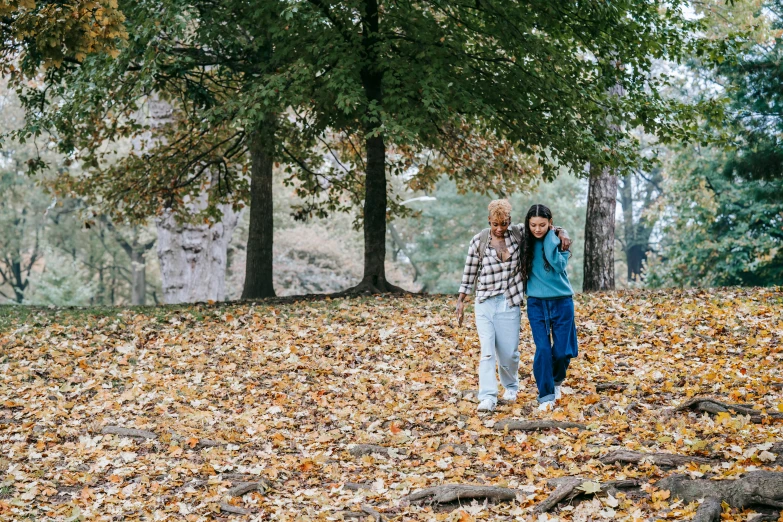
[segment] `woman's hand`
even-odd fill
[[[461,327],[463,322],[464,314],[464,304],[463,297],[461,294],[457,302],[456,307],[456,311],[458,323],[458,326]]]
[[[562,251],[569,251],[572,241],[569,236],[566,230],[563,228],[550,225],[550,230],[555,230],[556,236],[560,239],[561,243],[560,247]]]

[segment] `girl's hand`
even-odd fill
[[[464,314],[464,303],[462,299],[457,300],[456,311],[458,323],[458,326],[461,327],[463,322]]]
[[[561,247],[561,251],[569,251],[572,241],[569,236],[566,230],[563,228],[550,225],[550,230],[554,229],[557,235],[561,242],[560,249]]]

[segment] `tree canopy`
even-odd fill
[[[661,96],[668,79],[653,73],[655,60],[677,61],[702,47],[696,32],[701,24],[684,16],[685,2],[512,2],[495,0],[403,2],[306,0],[252,4],[235,1],[146,0],[141,2],[100,3],[77,1],[67,4],[81,24],[60,26],[60,2],[14,3],[7,7],[3,33],[13,43],[3,57],[28,111],[27,124],[15,137],[29,140],[45,132],[57,150],[87,167],[88,175],[75,178],[65,171],[56,186],[60,191],[80,194],[105,211],[138,221],[166,210],[182,210],[206,191],[209,203],[200,215],[211,222],[219,218],[222,203],[240,207],[253,200],[248,191],[257,168],[269,172],[274,161],[286,161],[301,196],[312,196],[299,211],[302,217],[348,208],[339,198],[351,193],[354,205],[361,205],[365,236],[365,290],[389,290],[384,274],[386,215],[402,210],[388,193],[389,175],[401,174],[412,189],[432,189],[444,171],[464,191],[512,193],[540,174],[551,180],[562,167],[584,176],[587,163],[619,168],[645,161],[629,129],[640,127],[664,140],[691,136],[695,116],[705,108]],[[33,17],[43,18],[41,27],[58,27],[46,40],[24,38]],[[122,155],[106,143],[124,143]],[[46,51],[45,42],[56,43],[57,51]],[[155,102],[168,108],[155,115]]]

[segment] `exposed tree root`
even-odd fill
[[[495,429],[502,431],[534,431],[550,429],[567,429],[576,428],[580,430],[585,430],[587,426],[580,424],[571,422],[551,421],[529,421],[510,419],[504,419],[497,422],[494,426]]]
[[[264,481],[257,481],[255,482],[242,482],[229,489],[226,494],[230,497],[239,497],[244,495],[252,491],[259,491],[264,492],[268,489],[268,484]]]
[[[361,507],[363,512],[364,512],[370,515],[374,518],[376,522],[383,522],[384,519],[381,514],[370,506],[364,503]]]
[[[618,382],[603,382],[605,383],[600,383],[596,385],[596,392],[611,390],[621,391],[627,389],[627,384],[622,383]]]
[[[413,493],[403,499],[411,503],[437,503],[441,504],[466,499],[487,499],[497,501],[506,501],[516,499],[517,490],[506,488],[489,486],[449,484],[424,489]]]
[[[559,503],[574,492],[576,488],[584,482],[584,479],[576,477],[566,477],[567,480],[561,481],[557,486],[554,492],[550,494],[547,498],[534,509],[534,513],[539,514],[549,511]]]
[[[579,487],[590,480],[578,477],[561,477],[547,481],[549,486],[556,486],[555,491],[534,509],[534,513],[539,514],[546,512],[552,509],[561,502],[565,500],[570,501],[581,495],[586,495]],[[624,490],[641,487],[642,482],[637,480],[619,480],[600,484],[600,492],[615,496],[620,492]]]
[[[343,488],[347,490],[358,491],[364,489],[371,489],[371,484],[367,483],[359,483],[347,482],[343,484]]]
[[[358,285],[339,292],[334,293],[329,295],[330,298],[338,298],[361,295],[391,293],[392,294],[406,294],[413,295],[413,293],[402,288],[392,284],[385,280],[380,281],[373,283],[367,280],[362,280]]]
[[[157,439],[158,435],[152,431],[121,427],[119,426],[105,426],[101,431],[102,434],[108,434],[117,435],[123,437],[150,439]]]
[[[598,460],[602,463],[608,465],[617,463],[622,464],[637,464],[643,460],[647,460],[660,467],[665,468],[675,468],[693,462],[701,464],[714,464],[713,460],[703,457],[663,453],[647,453],[625,450],[617,450],[606,455]]]
[[[692,520],[695,522],[709,522],[720,519],[722,511],[722,503],[719,497],[707,497],[698,508]]]
[[[232,514],[244,515],[252,513],[249,509],[237,506],[232,505],[226,502],[220,502],[220,510]]]
[[[703,397],[698,397],[690,400],[675,409],[675,411],[693,410],[706,412],[712,414],[716,414],[724,412],[731,412],[743,415],[749,415],[753,422],[761,422],[763,419],[762,413],[765,413],[761,410],[754,409],[753,405],[741,404],[728,404],[711,398]],[[783,419],[783,413],[769,409],[766,413],[770,418]]]
[[[159,438],[158,434],[148,430],[143,430],[118,426],[113,426],[109,425],[104,427],[101,431],[102,434],[110,434],[125,437],[147,439],[154,440]],[[208,447],[218,447],[225,446],[226,443],[209,439],[200,439],[193,445],[186,444],[195,449],[200,449]],[[172,432],[171,434],[172,440],[179,442],[187,441],[187,438]]]
[[[268,489],[269,485],[264,479],[260,481],[246,482],[241,482],[229,489],[226,494],[228,498],[235,497],[240,497],[252,491],[259,491],[264,492]],[[230,504],[226,501],[222,501],[220,504],[220,509],[225,512],[242,515],[251,513],[251,510]]]
[[[773,445],[770,451],[777,456],[776,460],[771,464],[779,466],[783,466],[783,442],[778,442]]]
[[[690,502],[705,499],[697,512],[695,520],[699,522],[711,522],[720,520],[720,508],[721,502],[725,502],[729,505],[740,509],[755,506],[764,506],[778,509],[783,508],[783,472],[761,471],[754,471],[746,474],[741,478],[734,480],[693,479],[687,475],[674,475],[663,479],[654,484],[657,488],[670,491],[672,499],[679,498],[686,502]]]
[[[349,453],[355,457],[358,457],[375,453],[388,456],[391,456],[390,450],[396,449],[372,444],[357,444],[349,449]],[[405,450],[399,450],[397,454],[403,455],[405,454]]]
[[[364,503],[361,507],[361,511],[343,511],[339,513],[344,518],[361,518],[366,515],[370,515],[374,518],[375,522],[382,522],[384,519],[382,515],[376,510],[372,507]]]

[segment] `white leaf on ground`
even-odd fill
[[[135,452],[123,452],[119,454],[121,458],[124,462],[128,463],[132,462],[136,459],[137,455]]]
[[[599,483],[594,481],[586,481],[576,488],[577,489],[589,494],[593,494],[597,493],[601,491],[601,487]]]
[[[488,501],[486,498],[483,504],[478,504],[477,500],[473,500],[469,506],[463,506],[462,509],[471,515],[475,516],[485,510],[487,506]]]
[[[131,343],[115,347],[115,350],[120,353],[124,355],[127,355],[134,352],[135,350],[135,345]]]
[[[763,462],[772,462],[776,460],[776,455],[768,451],[764,450],[759,455],[759,459]]]

